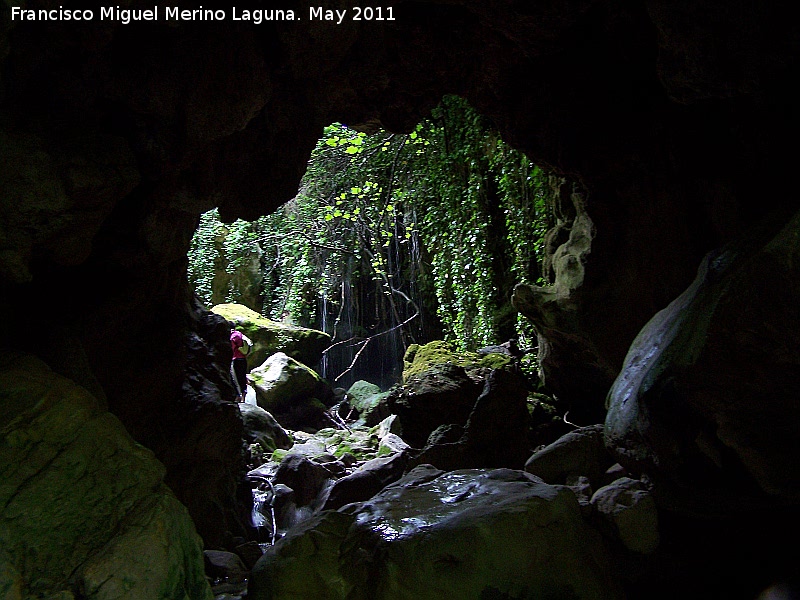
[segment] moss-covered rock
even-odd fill
[[[251,371],[249,378],[254,389],[258,405],[272,414],[279,424],[288,430],[314,432],[331,424],[331,417],[327,415],[327,407],[320,398],[328,398],[331,389],[314,370],[282,353],[276,353],[270,357],[259,367]]]
[[[338,458],[347,453],[352,454],[359,461],[368,460],[376,456],[379,448],[380,438],[378,427],[368,428],[355,426],[349,431],[330,428],[320,430],[315,435],[316,440],[321,443],[321,447],[325,449],[325,453],[329,453]]]
[[[389,416],[389,410],[385,400],[390,392],[382,392],[379,386],[363,380],[360,380],[353,383],[351,387],[347,390],[347,397],[350,404],[358,413],[360,422],[368,426],[374,426]]]
[[[403,382],[407,382],[411,378],[442,364],[451,364],[463,367],[469,373],[482,376],[484,371],[495,369],[504,368],[512,364],[513,358],[508,355],[499,353],[477,354],[479,353],[458,350],[454,343],[439,340],[423,345],[413,344],[408,347],[404,357]]]
[[[365,461],[391,453],[402,451],[406,446],[401,438],[395,433],[397,428],[394,424],[395,417],[391,416],[374,427],[367,427],[356,424],[351,426],[349,430],[330,428],[323,428],[312,434],[294,433],[298,441],[290,449],[286,450],[279,449],[273,452],[271,460],[280,463],[287,454],[301,454],[312,460],[325,456],[332,456],[339,458],[349,454],[359,461]]]
[[[518,374],[500,369],[490,372],[481,393],[474,403],[463,425],[458,421],[451,421],[454,425],[445,424],[432,431],[422,452],[411,460],[411,464],[429,464],[447,471],[468,468],[521,468],[530,453],[528,438],[529,422],[524,381]]]
[[[204,576],[201,541],[187,512],[163,482],[164,468],[151,452],[133,441],[115,416],[101,409],[96,399],[83,388],[49,370],[44,363],[30,356],[0,354],[0,505],[3,509],[0,525],[0,594],[5,598],[54,596],[111,599],[157,598],[182,600],[212,598],[211,591]]]
[[[439,426],[453,424],[464,425],[468,418],[483,387],[483,380],[477,380],[469,376],[464,367],[448,362],[432,365],[427,369],[411,377],[407,383],[394,387],[387,399],[390,412],[397,415],[401,434],[404,440],[415,448],[423,448],[430,434]]]
[[[323,352],[331,342],[331,336],[318,330],[293,326],[270,320],[245,306],[233,303],[215,305],[211,311],[237,324],[237,328],[253,341],[254,346],[248,357],[248,365],[252,368],[259,365],[271,355],[279,351],[307,365],[314,366],[319,362]]]
[[[317,392],[321,382],[320,376],[306,365],[290,357],[284,353],[279,352],[272,355],[261,365],[250,372],[249,378],[255,390],[257,402],[261,407],[274,415],[284,412],[290,408],[293,403],[310,398]]]
[[[362,380],[358,380],[352,384],[350,388],[347,391],[347,397],[353,407],[359,410],[362,405],[367,402],[376,395],[381,393],[381,389],[378,385]]]

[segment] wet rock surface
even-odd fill
[[[564,596],[579,598],[623,598],[607,571],[601,537],[584,525],[576,499],[569,489],[546,485],[523,472],[510,470],[467,470],[446,473],[421,465],[367,502],[348,506],[337,512],[326,511],[294,531],[267,552],[254,569],[249,594],[258,600],[300,597],[353,598],[478,598],[491,593],[517,597]]]

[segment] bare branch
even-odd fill
[[[580,428],[580,426],[567,420],[567,416],[569,412],[570,411],[567,411],[562,418],[565,423],[572,426],[576,428]]]
[[[404,326],[413,320],[419,315],[419,311],[418,311],[401,323],[389,329],[366,338],[363,345],[355,355],[348,368],[335,378],[334,381],[337,381],[342,378],[345,374],[351,371],[363,351],[372,340],[387,334]]]
[[[356,354],[350,364],[348,368],[337,376],[334,380],[334,383],[338,381],[346,374],[351,371],[360,356],[371,340],[378,336],[383,334],[375,334],[377,335],[365,339],[363,345]]]

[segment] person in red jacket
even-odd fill
[[[237,330],[235,322],[230,321],[230,339],[233,355],[230,369],[232,382],[237,393],[236,402],[244,402],[246,397],[247,387],[247,380],[246,376],[248,369],[247,364],[246,353],[252,345],[251,340]]]

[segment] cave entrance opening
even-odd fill
[[[326,126],[312,153],[296,196],[272,213],[250,222],[221,223],[216,209],[202,215],[189,255],[189,280],[207,308],[223,303],[239,303],[274,321],[321,330],[331,336],[331,345],[316,368],[322,376],[346,388],[357,380],[367,380],[385,390],[401,380],[404,354],[410,345],[445,339],[466,351],[516,338],[523,345],[535,345],[535,335],[529,323],[510,306],[510,295],[515,283],[542,283],[540,267],[544,235],[550,223],[548,206],[550,175],[503,141],[491,123],[459,97],[449,96],[410,132],[401,134],[381,130],[368,134],[338,122]]]

